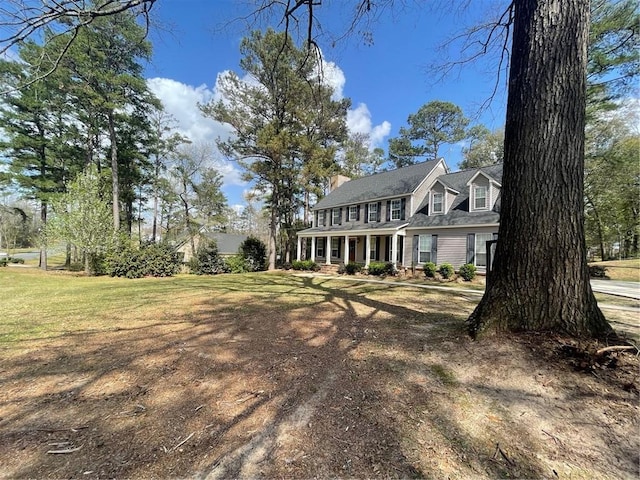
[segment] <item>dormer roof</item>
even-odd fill
[[[484,176],[491,183],[493,183],[499,187],[501,187],[501,183],[485,171],[481,170],[478,170],[471,178],[467,183],[468,184],[465,185],[470,186],[475,182],[477,177],[480,176]],[[502,174],[502,169],[500,169],[500,178]],[[487,168],[489,167],[484,167]]]

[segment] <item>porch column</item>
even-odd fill
[[[394,267],[394,269],[397,265],[398,247],[398,236],[397,232],[394,232],[392,236],[392,253],[391,251],[392,259],[392,263]]]
[[[301,261],[302,239],[299,235],[297,238],[297,261]],[[306,242],[306,237],[305,240]]]
[[[365,254],[365,266],[368,267],[370,263],[371,243],[371,235],[367,233],[366,237]]]
[[[345,235],[344,239],[345,243],[344,254],[344,264],[346,265],[349,261],[349,235]]]
[[[315,262],[316,248],[316,238],[317,237],[313,236],[311,238],[311,254],[310,259]]]
[[[325,252],[325,264],[330,265],[331,263],[331,241],[332,237],[327,235],[326,239]]]

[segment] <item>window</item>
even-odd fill
[[[390,206],[391,211],[390,218],[392,220],[400,220],[401,218],[401,206],[402,204],[400,199],[396,199],[391,201]]]
[[[476,186],[474,190],[474,209],[487,209],[487,187],[481,186]]]
[[[318,225],[316,226],[321,226],[325,225],[325,211],[323,210],[318,212]]]
[[[358,206],[356,205],[354,206],[349,206],[348,217],[349,222],[357,221],[358,213]]]
[[[341,209],[337,208],[339,209],[332,209],[332,225],[339,225],[341,222]]]
[[[316,241],[316,256],[319,257],[324,257],[325,255],[325,239],[323,238],[318,238]]]
[[[493,234],[489,233],[490,234],[475,234],[475,265],[479,267],[487,267],[487,255],[486,242],[493,240]]]
[[[336,258],[340,257],[340,252],[339,245],[340,239],[338,238],[332,238],[331,241],[331,257]]]
[[[368,206],[368,221],[371,222],[376,222],[378,218],[378,204],[376,203],[370,203]]]
[[[418,258],[418,263],[426,263],[431,261],[432,241],[432,235],[419,235]]]
[[[370,258],[371,260],[375,260],[378,258],[377,255],[377,247],[378,243],[377,239],[375,240],[372,239],[370,246]]]
[[[433,213],[443,213],[443,197],[444,197],[443,193],[435,193],[434,191],[433,196]]]

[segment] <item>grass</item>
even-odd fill
[[[593,265],[602,266],[606,267],[606,274],[609,279],[620,281],[631,281],[640,282],[640,258],[636,259],[607,261],[603,262],[594,262],[590,264]]]

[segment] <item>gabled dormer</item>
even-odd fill
[[[429,215],[442,215],[447,214],[450,208],[459,192],[439,180],[436,180],[429,191]]]
[[[488,211],[493,209],[496,200],[500,191],[501,185],[498,181],[486,173],[479,170],[467,183],[469,190],[469,212]]]

